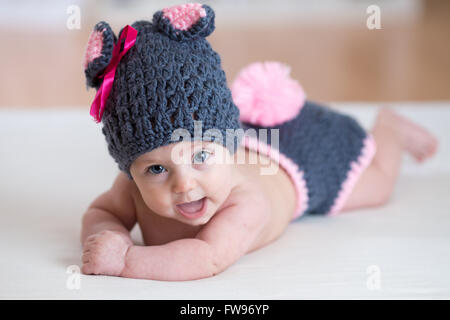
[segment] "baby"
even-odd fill
[[[270,244],[282,234],[290,222],[308,214],[333,214],[346,211],[385,204],[389,199],[398,177],[403,152],[407,152],[420,162],[429,158],[437,151],[437,140],[425,129],[386,108],[381,109],[371,132],[366,132],[353,118],[307,100],[301,86],[289,76],[289,68],[277,62],[254,63],[242,71],[229,90],[219,56],[205,39],[214,29],[214,12],[208,5],[186,4],[164,9],[155,13],[152,22],[140,21],[121,29],[118,40],[107,23],[99,22],[88,40],[84,67],[88,86],[98,89],[90,113],[98,123],[102,121],[109,152],[121,170],[110,189],[93,201],[82,219],[83,273],[160,280],[191,280],[214,276],[223,271],[247,253]],[[137,222],[140,226],[145,246],[135,245],[130,237],[130,231]]]

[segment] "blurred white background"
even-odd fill
[[[450,99],[450,43],[447,39],[450,32],[450,2],[443,0],[332,0],[310,1],[278,0],[213,0],[199,2],[209,4],[216,12],[216,30],[208,39],[222,57],[222,63],[230,83],[243,66],[255,61],[276,60],[292,66],[292,76],[301,82],[310,98],[320,101],[430,101]],[[155,11],[183,1],[106,0],[96,1],[70,0],[14,1],[0,0],[0,32],[5,50],[0,53],[0,107],[88,107],[95,94],[94,90],[86,91],[81,64],[87,39],[94,25],[101,20],[107,21],[116,33],[125,25],[141,19],[151,20]],[[381,29],[368,30],[366,23],[369,15],[366,10],[371,4],[380,7]],[[70,23],[79,18],[79,28],[69,28]]]

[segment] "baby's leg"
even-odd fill
[[[435,137],[422,127],[414,123],[402,116],[386,108],[382,108],[379,113],[371,133],[375,140],[377,149],[373,159],[369,166],[362,174],[345,204],[342,211],[347,211],[364,207],[378,206],[384,204],[388,201],[395,186],[399,173],[401,165],[403,152],[409,152],[419,163],[430,157],[436,152],[438,143]]]

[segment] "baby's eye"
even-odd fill
[[[211,153],[205,150],[203,150],[201,151],[196,153],[193,158],[193,163],[197,164],[205,162],[207,158],[208,158]]]
[[[149,171],[154,174],[159,174],[167,170],[162,166],[160,165],[153,165],[149,167],[148,170]]]

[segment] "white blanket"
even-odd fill
[[[166,282],[102,276],[89,276],[67,273],[81,265],[80,224],[82,215],[91,201],[110,186],[118,171],[114,162],[108,154],[100,124],[93,123],[88,108],[39,110],[0,109],[0,299],[7,299],[205,299],[345,299],[450,298],[450,102],[390,104],[397,110],[424,125],[439,137],[440,147],[437,157],[422,166],[405,155],[405,163],[391,202],[383,208],[361,210],[332,217],[307,217],[291,224],[280,239],[268,246],[244,257],[224,272],[212,278],[186,282]],[[376,105],[364,103],[341,104],[332,105],[356,117],[368,130],[371,126],[376,112]],[[133,239],[142,244],[139,228],[134,228]]]

